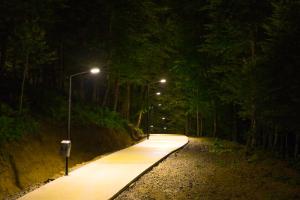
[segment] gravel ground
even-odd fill
[[[242,147],[231,147],[227,149],[223,147],[221,151],[215,151],[212,139],[190,138],[190,142],[182,149],[174,153],[139,179],[117,197],[116,200],[149,200],[178,199],[182,200],[197,199],[221,200],[232,199],[269,199],[275,200],[280,199],[285,200],[296,199],[300,199],[300,179],[299,172],[290,168],[281,161],[275,160],[258,160],[246,158]]]

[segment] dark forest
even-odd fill
[[[236,142],[245,145],[248,153],[258,149],[267,151],[285,160],[299,161],[300,127],[300,41],[300,2],[291,0],[155,0],[91,0],[87,1],[67,0],[1,0],[0,11],[0,147],[13,141],[17,141],[25,135],[37,133],[45,120],[62,127],[67,136],[69,80],[71,75],[87,71],[94,67],[100,67],[100,74],[86,74],[73,78],[72,95],[72,124],[83,126],[95,126],[121,130],[130,128],[141,133],[179,133],[191,136],[219,138]],[[160,82],[164,78],[166,83]]]
[[[136,126],[145,129],[145,113],[149,113],[149,117],[153,125],[154,132],[165,131],[185,132],[193,135],[225,138],[247,144],[249,148],[261,147],[278,152],[287,157],[297,157],[299,153],[299,138],[300,124],[298,115],[300,107],[299,59],[300,37],[300,5],[298,1],[249,0],[237,1],[212,0],[208,1],[158,1],[142,0],[115,1],[93,0],[88,2],[68,0],[21,1],[15,0],[5,0],[1,2],[0,40],[0,81],[1,93],[0,140],[4,141],[18,136],[36,123],[37,119],[50,118],[60,121],[66,119],[68,80],[69,75],[86,70],[94,66],[100,67],[102,73],[97,76],[84,76],[74,79],[73,97],[76,105],[75,112],[79,118],[87,117],[93,123],[93,114],[102,113],[104,118],[111,116],[108,120],[102,122],[102,126],[117,126],[119,117]],[[146,92],[148,86],[150,91],[150,107],[146,108]],[[159,84],[148,84],[165,78],[169,81],[163,86]],[[164,94],[158,97],[152,96],[158,89]],[[165,121],[160,120],[162,116],[168,116]]]

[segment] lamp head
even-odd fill
[[[90,71],[91,74],[96,74],[100,73],[100,69],[95,67],[96,68],[92,68]]]
[[[160,83],[166,83],[166,79],[162,79],[161,78]]]

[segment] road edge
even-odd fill
[[[150,171],[156,166],[159,164],[168,157],[172,154],[176,152],[177,151],[181,150],[183,148],[187,145],[188,145],[189,141],[189,137],[187,136],[186,136],[188,140],[187,141],[185,144],[180,147],[176,149],[175,149],[163,157],[153,164],[151,165],[136,177],[131,181],[127,184],[120,190],[107,200],[113,200],[118,197],[121,193],[130,187],[130,185],[131,185],[144,175]]]

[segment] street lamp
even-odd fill
[[[71,103],[72,89],[72,78],[77,76],[90,73],[92,74],[96,74],[100,73],[100,69],[95,67],[96,68],[92,68],[88,71],[86,71],[70,75],[69,78],[69,99],[68,103],[69,101],[68,107],[69,105],[68,110],[68,140],[71,140],[70,132],[71,118],[71,105],[72,101]]]
[[[72,92],[72,78],[73,78],[80,75],[88,74],[88,73],[92,74],[96,74],[100,73],[100,69],[96,67],[95,67],[93,68],[92,68],[88,71],[86,71],[78,73],[73,74],[69,76],[69,90],[68,107],[68,135],[67,139],[69,140],[64,140],[64,144],[68,143],[69,147],[69,153],[70,155],[71,141],[71,114]],[[66,158],[66,164],[65,175],[68,175],[68,161],[69,155],[67,155]]]
[[[166,79],[162,79],[158,82],[162,83],[166,83]]]
[[[167,82],[166,79],[161,79],[160,81],[156,82],[149,83],[147,80],[147,96],[146,100],[147,112],[146,128],[147,134],[147,139],[149,139],[149,97],[150,89],[150,85],[157,83],[165,84]],[[156,92],[156,95],[159,96],[162,94],[160,92]]]

